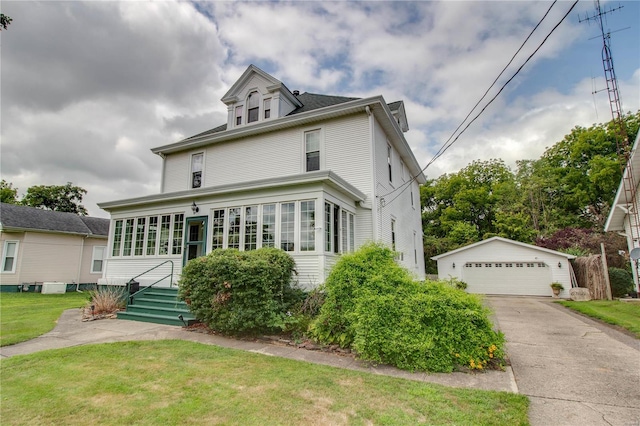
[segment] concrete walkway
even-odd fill
[[[507,338],[507,350],[519,392],[529,397],[531,401],[529,416],[532,425],[577,425],[586,426],[613,425],[640,426],[640,341],[578,314],[573,313],[548,299],[524,297],[489,297],[488,301],[495,313],[495,321]]]
[[[81,322],[80,310],[67,310],[62,314],[54,330],[37,338],[18,344],[0,348],[0,354],[2,358],[33,353],[38,351],[90,344],[136,340],[140,341],[147,340],[178,339],[249,351],[271,356],[277,356],[302,361],[419,381],[441,384],[447,386],[513,392],[517,391],[510,367],[503,371],[488,371],[480,373],[463,373],[439,374],[413,373],[382,365],[374,366],[347,356],[342,356],[337,354],[266,343],[261,341],[251,341],[239,340],[184,330],[180,327],[124,320],[108,319],[86,322]]]

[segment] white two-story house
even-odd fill
[[[228,117],[225,124],[175,143],[151,149],[163,159],[160,194],[101,203],[100,207],[111,213],[111,225],[103,283],[119,284],[165,261],[173,263],[175,283],[185,262],[219,248],[254,249],[262,247],[278,247],[290,253],[296,262],[297,278],[301,287],[312,288],[323,282],[340,254],[354,251],[367,241],[380,241],[396,249],[398,262],[420,279],[424,279],[424,266],[419,185],[425,182],[425,177],[404,136],[408,128],[403,101],[388,104],[381,95],[363,99],[292,92],[280,81],[252,65],[240,77],[221,100],[227,105]],[[168,263],[136,279],[144,286],[167,274]]]

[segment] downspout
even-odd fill
[[[80,280],[82,267],[82,263],[84,251],[84,245],[85,241],[89,236],[89,234],[85,234],[83,238],[82,239],[82,243],[80,249],[79,262],[77,275],[76,286],[76,292],[78,292],[83,293],[79,289]]]
[[[380,239],[380,228],[378,224],[379,209],[377,197],[377,169],[376,165],[374,127],[374,118],[369,105],[365,107],[369,122],[369,128],[371,145],[370,156],[370,161],[372,169],[372,197],[371,201],[372,205],[371,211],[372,211],[372,228],[374,240],[379,241]]]
[[[157,154],[161,157],[162,161],[162,166],[161,183],[160,192],[163,193],[165,192],[165,183],[166,163],[166,154],[162,153]]]

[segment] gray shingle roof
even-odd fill
[[[0,203],[0,223],[3,228],[27,229],[54,232],[81,234],[108,237],[110,220],[100,218],[81,216],[71,213],[44,210],[26,206]]]
[[[295,97],[303,103],[303,106],[296,109],[287,115],[292,115],[322,108],[360,99],[360,98],[313,94],[306,92]],[[214,128],[186,138],[182,141],[187,141],[193,139],[225,131],[227,130],[227,124],[223,124]]]
[[[314,94],[306,92],[297,96],[297,97],[303,104],[303,106],[298,108],[290,113],[289,115],[291,115],[314,110],[347,102],[360,99],[361,98],[348,97]]]

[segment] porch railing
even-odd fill
[[[174,287],[173,286],[174,262],[171,260],[167,260],[135,276],[128,281],[126,285],[127,294],[129,295],[126,300],[126,305],[132,304],[136,296],[140,295],[148,290],[158,283],[163,281],[169,277],[170,283],[170,288]],[[144,289],[139,289],[139,282],[135,281],[137,277],[138,278],[168,263],[172,264],[171,265],[171,273],[161,278],[154,282],[150,285],[143,288]]]

